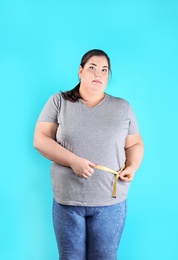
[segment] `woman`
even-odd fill
[[[34,147],[43,155],[52,161],[51,170],[52,183],[54,195],[53,208],[53,214],[54,228],[61,260],[113,260],[117,259],[117,252],[125,221],[126,213],[126,199],[130,184],[134,177],[135,172],[139,168],[143,155],[143,144],[142,139],[139,133],[137,122],[131,107],[126,100],[109,95],[105,93],[109,75],[111,71],[110,59],[104,51],[95,49],[87,52],[82,58],[78,74],[81,82],[72,90],[55,94],[48,100],[39,117],[36,126],[34,137]],[[116,171],[123,168],[115,178],[108,168]],[[115,196],[113,193],[113,185],[115,185]]]

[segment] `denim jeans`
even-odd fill
[[[53,204],[53,217],[54,229],[55,233],[60,257],[58,258],[61,260],[116,260],[118,248],[124,226],[126,214],[126,201],[114,205],[108,206],[93,207],[75,206],[68,206],[57,203],[54,199]]]

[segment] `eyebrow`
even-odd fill
[[[92,63],[90,63],[90,65],[97,66],[96,64]],[[103,68],[108,68],[108,66],[103,66]]]

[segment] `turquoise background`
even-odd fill
[[[128,201],[128,214],[125,228],[119,251],[119,260],[178,260],[178,227],[177,223],[178,209],[178,201],[177,184],[178,178],[177,161],[178,133],[177,135],[178,107],[178,2],[173,0],[117,0],[104,1],[96,0],[87,1],[27,0],[1,0],[0,5],[0,75],[1,97],[0,107],[1,119],[1,147],[0,218],[0,259],[5,260],[15,259],[22,260],[57,260],[57,248],[53,230],[51,214],[52,200],[51,182],[49,171],[51,162],[40,155],[33,147],[33,133],[36,120],[44,104],[49,96],[61,90],[68,90],[78,83],[77,73],[80,60],[84,53],[93,48],[99,48],[105,50],[111,58],[113,75],[107,89],[108,93],[125,98],[130,102],[134,109],[138,119],[141,133],[145,143],[145,154],[143,162],[131,186]]]

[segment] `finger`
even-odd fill
[[[126,173],[122,176],[125,178],[131,179],[131,174],[130,173]]]
[[[124,173],[120,175],[120,179],[124,181],[131,181],[132,177],[131,179],[131,174],[129,173]]]
[[[96,164],[90,161],[89,162],[89,166],[92,167],[96,167]]]
[[[120,176],[127,178],[129,178],[129,180],[132,176],[132,175],[129,170],[130,169],[127,169],[123,170],[121,173],[120,171]]]
[[[91,176],[93,174],[88,171],[86,169],[83,173],[83,175],[86,179],[87,178]]]
[[[92,165],[91,167],[90,163],[87,170],[88,173],[93,174],[94,173],[94,169]],[[95,166],[94,165],[94,167],[95,167]]]
[[[86,176],[90,177],[94,172],[94,171],[95,170],[91,169],[86,172],[85,173]]]
[[[94,169],[92,168],[91,167],[88,171],[88,173],[92,175],[94,173]]]
[[[78,176],[78,177],[83,178],[88,178],[87,174],[85,172],[81,172]]]

